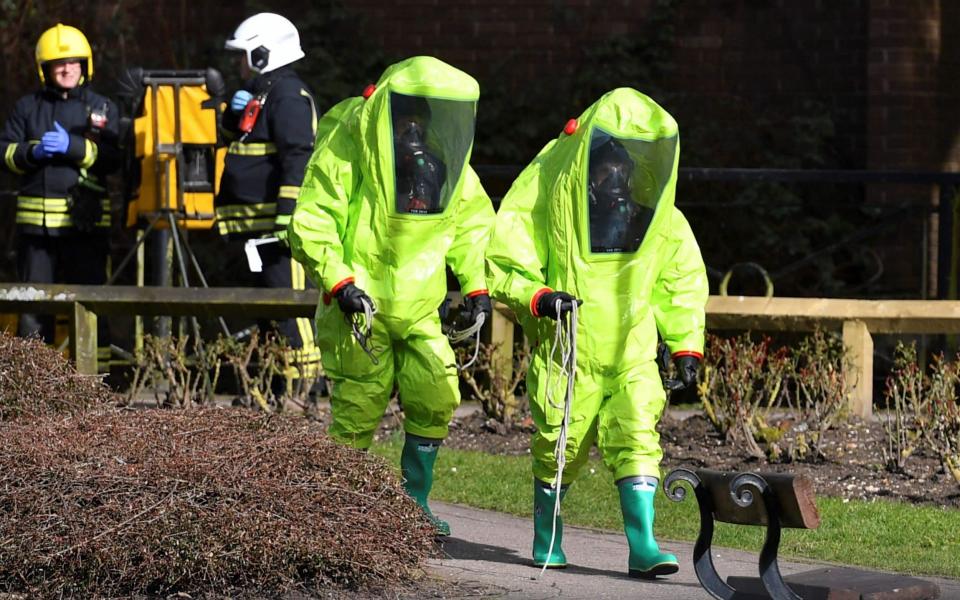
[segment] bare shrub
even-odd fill
[[[296,367],[291,360],[291,349],[285,340],[272,331],[260,336],[255,333],[244,341],[227,338],[224,350],[226,360],[238,375],[241,395],[253,401],[255,406],[265,412],[284,412],[289,402],[306,411],[308,407],[307,398],[316,377],[300,377]],[[279,381],[283,384],[278,387],[275,383]]]
[[[6,423],[0,447],[0,590],[36,597],[110,597],[143,594],[223,594],[232,589],[283,590],[306,581],[319,587],[393,584],[415,576],[422,560],[433,550],[433,529],[416,503],[405,494],[395,473],[378,456],[334,444],[310,421],[246,411],[201,408],[193,411],[89,411],[70,418],[44,418]]]
[[[896,349],[894,366],[886,382],[885,396],[889,413],[883,424],[887,439],[884,457],[887,469],[894,472],[907,473],[908,459],[921,449],[929,451],[939,458],[947,472],[960,484],[960,403],[957,398],[960,385],[960,356],[952,362],[939,355],[933,357],[926,373],[919,363],[915,346],[899,343]]]
[[[188,407],[195,404],[200,405],[212,403],[226,348],[226,338],[221,337],[211,342],[200,342],[196,337],[178,336],[168,336],[162,337],[146,335],[143,341],[143,347],[134,352],[134,368],[131,384],[127,393],[128,404],[145,389],[152,390],[158,406]],[[167,390],[161,400],[161,390],[164,386]],[[188,345],[192,347],[192,353],[187,352]]]
[[[512,376],[508,377],[496,364],[496,353],[499,345],[481,343],[476,361],[468,368],[460,371],[461,378],[469,388],[476,399],[480,401],[484,414],[499,423],[507,425],[513,424],[525,411],[524,402],[515,393],[518,386],[525,378],[531,355],[520,344],[514,348]],[[457,348],[458,360],[470,360],[472,353],[463,348]]]
[[[212,403],[215,390],[224,366],[230,366],[236,375],[240,396],[265,412],[282,412],[290,403],[306,411],[309,407],[308,395],[317,377],[301,377],[297,365],[291,360],[292,350],[286,342],[272,331],[261,337],[255,330],[253,334],[242,341],[221,335],[216,340],[199,343],[196,338],[185,336],[144,336],[143,348],[135,353],[133,379],[126,396],[129,404],[145,390],[152,390],[158,406],[185,407]]]
[[[708,334],[706,359],[699,391],[706,416],[728,443],[736,446],[757,459],[766,456],[757,442],[758,439],[769,442],[779,440],[780,430],[768,424],[768,414],[778,403],[784,391],[784,383],[790,368],[790,361],[784,348],[774,349],[770,337],[764,337],[758,341],[753,341],[749,334],[727,339]]]
[[[115,404],[119,400],[98,376],[80,375],[63,355],[36,338],[19,338],[0,331],[0,421],[25,416],[33,416],[56,413],[72,413],[98,406]]]
[[[790,437],[786,442],[785,458],[792,460],[821,460],[825,458],[823,447],[825,433],[847,415],[848,401],[847,383],[844,370],[846,355],[841,337],[816,329],[812,335],[802,339],[791,354],[789,391],[784,396],[786,407],[792,411],[793,419],[789,426]],[[779,451],[780,444],[776,444],[776,450],[769,452],[773,458]]]
[[[887,469],[893,472],[905,473],[907,461],[919,447],[921,426],[919,422],[928,402],[924,394],[925,377],[922,369],[918,363],[915,345],[908,345],[898,342],[895,352],[894,365],[886,381],[885,398],[891,414],[882,422],[887,439],[887,446],[884,450],[884,460]]]
[[[953,362],[946,361],[943,356],[935,356],[930,368],[930,377],[928,387],[928,408],[925,419],[921,419],[922,435],[926,446],[939,457],[946,471],[960,485],[960,402],[958,402],[958,386],[960,386],[960,356]]]

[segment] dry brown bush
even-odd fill
[[[417,574],[421,561],[434,549],[433,530],[415,503],[404,492],[395,473],[375,456],[333,443],[308,421],[241,410],[199,409],[195,411],[90,411],[68,418],[41,418],[5,423],[0,438],[0,591],[25,593],[32,597],[97,597],[141,594],[222,593],[232,589],[281,591],[306,582],[319,586],[380,586],[409,580]]]
[[[26,416],[79,412],[100,405],[116,404],[119,400],[98,376],[87,376],[78,374],[73,366],[62,354],[35,338],[19,338],[0,331],[0,421]]]

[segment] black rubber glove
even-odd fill
[[[543,294],[537,301],[536,306],[538,316],[543,317],[548,317],[552,319],[557,320],[564,314],[572,310],[573,302],[576,302],[579,307],[583,301],[567,293],[556,291]],[[558,315],[556,304],[557,300],[561,301],[560,312]]]
[[[346,316],[355,313],[364,312],[364,308],[362,300],[366,300],[372,308],[374,305],[372,299],[361,289],[356,286],[352,283],[347,283],[338,290],[335,295],[341,310]]]
[[[475,323],[480,314],[485,314],[485,322],[489,322],[492,312],[492,305],[490,297],[487,293],[483,293],[470,296],[464,297],[464,309],[462,313],[468,321],[469,325]]]
[[[698,357],[691,355],[678,356],[674,361],[678,374],[678,380],[684,384],[682,390],[696,385],[698,379],[701,361]]]

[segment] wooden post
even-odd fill
[[[514,323],[495,307],[492,313],[491,322],[491,344],[496,345],[492,358],[494,372],[500,375],[507,383],[512,379],[514,335]]]
[[[70,316],[70,353],[75,362],[78,373],[88,375],[97,375],[98,371],[97,362],[97,315],[78,302],[74,302]]]
[[[873,340],[864,321],[853,320],[843,322],[842,335],[844,347],[846,351],[846,360],[844,365],[850,413],[865,419],[872,416],[873,396]]]

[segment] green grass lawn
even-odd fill
[[[960,510],[913,506],[903,503],[882,501],[870,502],[820,498],[818,502],[822,523],[818,530],[784,529],[780,556],[836,562],[907,573],[960,577]],[[528,517],[532,511],[532,478],[530,457],[502,456],[443,448],[439,454],[431,498]],[[569,492],[563,505],[564,520],[568,524],[621,531],[622,523],[618,497],[610,474],[600,462],[591,462]],[[675,503],[658,493],[656,532],[660,540],[695,540],[700,516],[692,493],[685,502]],[[717,524],[714,545],[759,552],[763,542],[763,528]],[[398,464],[401,445],[398,439],[374,446],[373,451]]]

